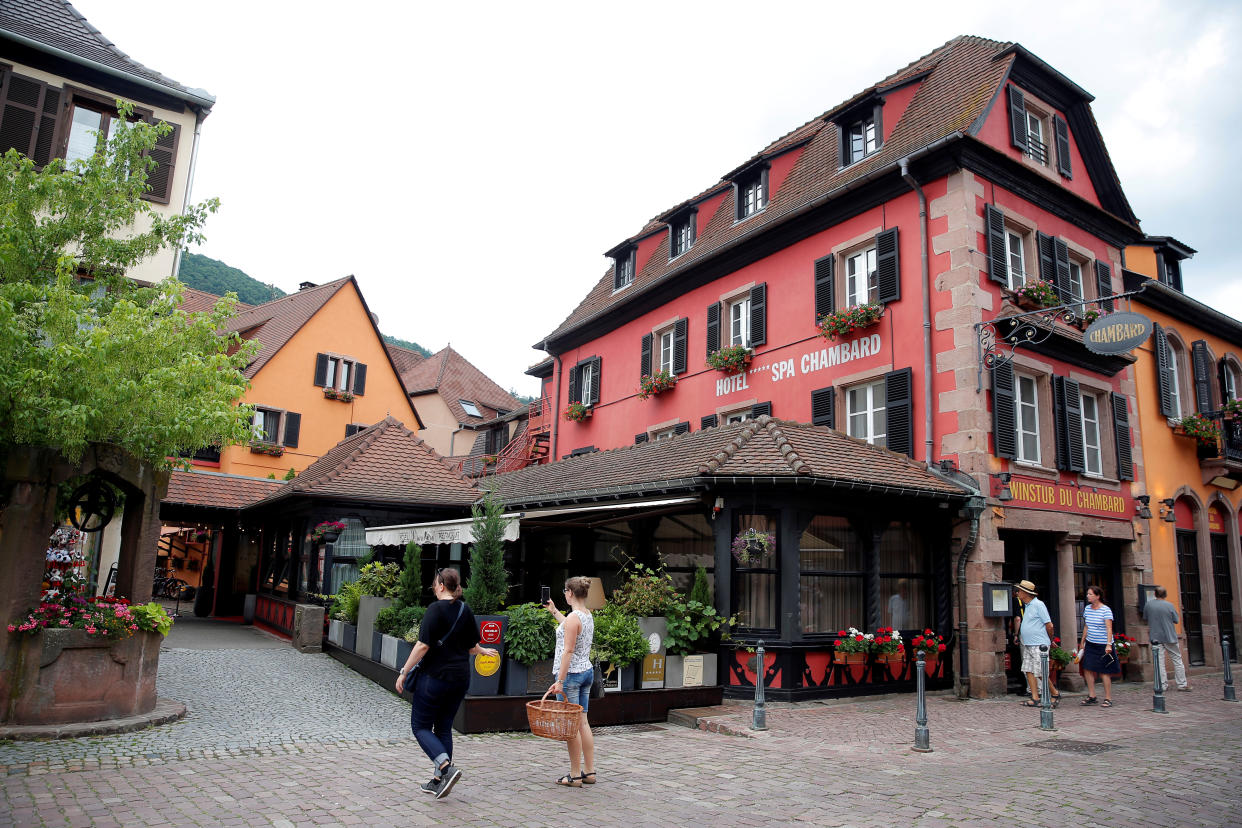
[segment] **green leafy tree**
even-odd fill
[[[11,149],[0,160],[0,365],[0,444],[53,445],[72,461],[92,442],[110,442],[155,465],[168,466],[170,457],[207,446],[244,442],[249,433],[252,409],[234,404],[249,385],[241,372],[258,346],[223,333],[237,300],[226,296],[208,313],[187,313],[179,308],[183,286],[173,279],[146,287],[124,277],[131,268],[162,249],[200,241],[203,222],[219,206],[215,200],[189,207],[181,215],[162,215],[143,199],[154,161],[145,154],[171,126],[127,122],[133,107],[118,101],[121,116],[109,141],[100,136],[97,155],[67,165],[58,158],[38,171],[32,161]]]
[[[498,493],[489,490],[480,504],[472,506],[472,531],[473,541],[470,562],[470,577],[464,592],[464,598],[476,614],[494,614],[502,608],[507,597],[509,585],[509,574],[504,566],[503,537],[507,521],[503,516],[504,508]]]
[[[422,548],[416,542],[411,541],[406,544],[404,556],[403,568],[399,579],[398,590],[394,605],[396,609],[421,605],[423,589],[421,574],[421,566]]]
[[[432,352],[415,342],[398,338],[384,333],[382,336],[383,341],[418,353],[425,358],[432,356]]]

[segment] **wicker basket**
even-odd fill
[[[531,701],[526,704],[528,720],[531,731],[535,736],[561,741],[568,741],[579,731],[580,723],[579,715],[583,709],[581,705],[565,701],[549,700],[550,688],[539,701]]]

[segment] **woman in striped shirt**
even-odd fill
[[[1103,593],[1101,587],[1093,585],[1087,588],[1086,595],[1088,606],[1084,608],[1084,627],[1080,643],[1083,654],[1081,663],[1088,690],[1088,696],[1081,705],[1093,705],[1097,703],[1094,687],[1097,674],[1102,678],[1105,697],[1101,707],[1111,707],[1111,676],[1120,674],[1120,663],[1114,651],[1113,640],[1113,614],[1110,608],[1103,603]]]

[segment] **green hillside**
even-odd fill
[[[432,352],[418,344],[414,342],[391,336],[387,334],[382,334],[382,338],[386,342],[418,353],[425,358],[432,356]]]
[[[231,291],[235,292],[241,302],[252,305],[259,305],[287,294],[273,285],[261,283],[240,270],[215,259],[186,251],[183,256],[179,272],[179,279],[187,286],[218,295]]]

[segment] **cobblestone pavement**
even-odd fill
[[[322,655],[300,655],[289,649],[168,650],[161,656],[160,693],[185,702],[191,711],[185,721],[143,732],[60,742],[0,744],[0,826],[173,825],[229,826],[410,825],[524,826],[587,822],[598,825],[657,826],[713,823],[717,826],[809,824],[830,826],[1079,825],[1165,826],[1242,824],[1242,705],[1220,702],[1220,677],[1199,676],[1195,692],[1169,694],[1169,716],[1150,713],[1150,687],[1128,684],[1114,689],[1114,709],[1082,708],[1069,693],[1056,714],[1056,733],[1040,732],[1038,712],[1009,699],[963,702],[936,696],[927,702],[933,754],[913,754],[913,698],[905,696],[838,704],[773,705],[768,712],[769,732],[743,737],[670,726],[602,729],[598,736],[599,784],[573,790],[550,783],[567,768],[563,746],[525,734],[454,736],[463,779],[446,800],[436,801],[417,790],[428,764],[408,732],[408,704]],[[713,721],[740,732],[749,724],[749,708],[719,710]]]

